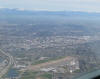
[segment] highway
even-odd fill
[[[12,66],[14,62],[13,58],[10,54],[5,52],[1,49],[0,48],[0,53],[1,53],[8,57],[9,59],[9,63],[0,73],[0,79],[2,79],[2,76],[6,74],[11,66]]]

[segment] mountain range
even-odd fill
[[[10,16],[10,14],[13,15],[11,14],[16,15],[56,15],[69,16],[93,16],[91,17],[96,16],[100,16],[100,13],[84,12],[74,11],[40,11],[32,10],[34,11],[25,10],[13,9],[5,8],[1,8],[0,10],[0,14],[5,15],[9,14]]]

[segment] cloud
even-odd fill
[[[0,8],[4,8],[5,7],[1,7],[0,5]]]

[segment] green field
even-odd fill
[[[37,60],[31,65],[38,65],[39,64],[48,62],[60,59],[65,58],[65,56],[61,57],[58,57],[50,59],[41,60]]]
[[[52,79],[52,74],[48,72],[49,73],[41,73],[41,74],[38,72],[27,71],[25,72],[24,73],[21,78],[22,79],[38,79],[36,78],[45,79]]]

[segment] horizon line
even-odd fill
[[[85,11],[73,10],[54,10],[42,9],[31,9],[31,10],[23,8],[12,8],[0,7],[0,9],[8,9],[12,10],[16,9],[14,10],[25,11],[42,11],[55,12],[78,12],[91,13],[100,13],[100,11],[95,11],[97,12],[91,11]]]

